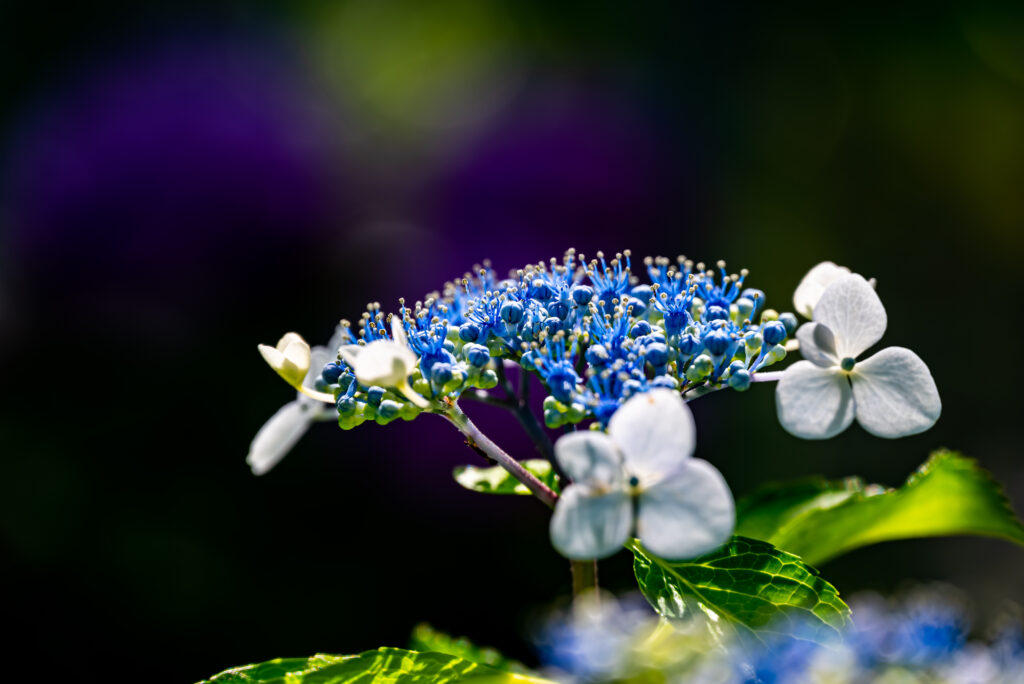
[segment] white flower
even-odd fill
[[[311,385],[307,386],[303,383],[311,369],[311,351],[307,342],[297,333],[289,332],[282,337],[274,348],[263,344],[258,345],[258,349],[266,362],[291,386],[310,398],[330,404],[335,404],[333,395],[317,391]],[[319,368],[313,364],[314,380],[322,368],[323,362]]]
[[[855,417],[866,431],[880,437],[895,438],[919,433],[931,427],[941,414],[941,402],[933,379],[925,363],[909,349],[889,347],[860,362],[855,358],[880,340],[887,326],[886,312],[874,289],[860,275],[850,274],[841,277],[826,289],[814,308],[814,321],[803,325],[797,332],[801,353],[807,360],[797,362],[784,371],[776,390],[778,416],[784,428],[796,436],[808,439],[830,438],[846,429]]]
[[[344,361],[352,368],[359,383],[365,386],[375,386],[396,388],[416,405],[425,408],[430,404],[409,386],[408,377],[418,361],[418,356],[410,349],[401,319],[397,316],[391,317],[393,340],[377,340],[364,345],[353,344],[340,346],[340,353]]]
[[[828,286],[841,277],[850,273],[850,269],[836,264],[830,261],[825,261],[814,266],[802,279],[795,291],[793,300],[795,311],[808,319],[812,318],[814,308]]]
[[[691,458],[695,443],[695,430],[691,413],[678,393],[664,388],[631,397],[611,418],[607,432],[581,431],[561,437],[554,447],[557,460],[573,483],[563,490],[550,523],[551,542],[560,553],[572,559],[602,558],[613,554],[635,533],[650,552],[668,559],[693,558],[723,545],[732,535],[735,518],[734,500],[721,474],[706,461]]]
[[[840,266],[829,260],[816,265],[804,276],[794,292],[794,310],[810,320],[815,306],[828,286],[840,278],[851,273],[850,269],[844,266]],[[873,278],[867,281],[873,289],[875,286],[875,279]]]
[[[332,418],[335,414],[332,406],[307,396],[300,391],[294,400],[281,407],[259,430],[252,441],[246,461],[255,475],[261,475],[269,471],[288,453],[307,431],[313,422]],[[327,347],[314,347],[310,352],[307,371],[300,384],[303,388],[314,391],[314,384],[325,364],[334,359],[344,336],[344,330],[339,326]]]

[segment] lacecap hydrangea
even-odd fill
[[[516,364],[540,377],[545,387],[544,422],[552,428],[593,419],[603,426],[628,397],[660,387],[685,393],[725,388],[746,391],[754,374],[786,357],[785,341],[796,331],[796,316],[767,308],[764,292],[746,286],[747,270],[731,274],[721,260],[714,269],[687,259],[645,258],[637,271],[628,250],[609,259],[602,252],[589,261],[569,249],[561,260],[527,265],[502,280],[488,262],[408,307],[403,299],[395,313],[385,313],[377,303],[369,305],[354,332],[349,322],[341,321],[343,343],[338,356],[324,366],[314,389],[335,398],[341,428],[348,429],[371,419],[383,425],[398,418],[409,420],[434,405],[498,386],[505,362]],[[376,353],[386,342],[389,349],[408,349],[412,354]],[[375,357],[361,368],[363,355]]]

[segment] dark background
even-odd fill
[[[41,2],[0,4],[0,403],[0,511],[5,619],[19,634],[9,651],[44,672],[73,667],[81,678],[189,682],[233,665],[281,656],[402,645],[421,619],[530,661],[530,621],[569,592],[567,565],[548,545],[545,509],[528,499],[475,496],[450,481],[451,467],[475,460],[454,431],[434,417],[345,433],[319,424],[274,472],[253,478],[243,460],[252,434],[292,393],[263,363],[254,347],[292,329],[323,343],[339,317],[357,318],[366,301],[419,297],[488,256],[501,272],[575,248],[727,260],[783,310],[806,268],[830,258],[876,279],[891,322],[883,344],[910,346],[930,365],[945,403],[943,417],[929,433],[896,441],[874,440],[857,427],[826,443],[798,441],[778,427],[771,387],[715,395],[693,405],[699,424],[699,455],[717,464],[738,496],[764,481],[814,473],[897,484],[936,447],[949,446],[980,459],[1024,509],[1019,400],[1020,270],[1024,250],[1024,16],[1000,6],[935,4],[926,11],[890,6],[832,11],[498,2],[376,3],[84,3],[58,12]],[[1023,597],[1024,551],[993,540],[944,539],[880,545],[851,554],[822,568],[845,595],[935,579],[961,587],[975,604],[980,626]],[[531,451],[501,413],[470,407],[519,456]],[[630,588],[630,560],[623,553],[602,564],[606,587]]]

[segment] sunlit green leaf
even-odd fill
[[[453,473],[455,480],[465,488],[478,492],[494,494],[516,494],[529,495],[530,491],[503,468],[499,466],[483,468],[472,466],[461,466],[456,468]],[[549,487],[557,492],[559,491],[558,478],[549,461],[542,459],[531,459],[520,462],[522,466]]]
[[[475,684],[494,683],[551,684],[548,680],[525,675],[503,672],[495,668],[443,653],[419,652],[393,648],[383,648],[350,656],[330,656],[320,655],[307,659],[280,659],[260,664],[234,668],[214,676],[199,684],[340,684],[376,682],[394,684],[420,684],[426,682],[438,683],[471,681]]]
[[[841,637],[841,631],[849,619],[849,609],[839,597],[836,589],[796,556],[779,550],[765,542],[735,536],[727,545],[717,551],[690,561],[670,562],[651,555],[636,540],[627,545],[634,552],[634,570],[642,593],[662,616],[679,619],[687,617],[694,608],[701,610],[716,623],[723,621],[757,637],[765,633],[793,635],[798,638],[827,643]]]
[[[233,668],[220,673],[201,683],[232,684],[251,684],[269,682],[282,682],[287,681],[285,677],[300,677],[315,672],[329,666],[357,656],[341,656],[318,654],[309,658],[280,658],[261,663]]]
[[[763,539],[816,565],[856,548],[884,541],[922,537],[958,535],[977,535],[995,537],[1024,544],[1024,527],[1014,514],[1000,487],[976,462],[949,451],[938,451],[897,490],[889,490],[877,485],[866,485],[856,478],[840,481],[806,480],[791,484],[770,485],[737,503],[737,534]]]
[[[495,649],[477,646],[467,639],[461,637],[457,638],[436,630],[428,624],[422,623],[415,627],[410,639],[410,649],[417,651],[423,651],[443,653],[488,666],[504,671],[519,673],[527,673],[530,671],[523,664],[505,657]]]

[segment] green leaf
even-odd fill
[[[517,661],[506,658],[496,649],[477,646],[464,637],[455,638],[448,634],[436,630],[426,623],[421,623],[415,627],[410,639],[410,649],[418,651],[425,651],[443,653],[488,666],[507,672],[524,673],[530,673],[527,667]]]
[[[680,619],[687,616],[694,605],[717,623],[724,619],[742,635],[784,634],[821,643],[827,643],[841,637],[841,630],[848,624],[850,610],[839,597],[836,589],[796,556],[779,550],[765,542],[735,536],[724,548],[691,561],[670,562],[650,554],[635,540],[626,545],[634,552],[634,570],[641,592],[660,614],[668,618]]]
[[[853,478],[842,481],[807,480],[787,485],[770,485],[737,503],[737,533],[766,540],[777,547],[798,555],[810,564],[817,565],[856,548],[879,542],[922,537],[958,535],[976,535],[1000,538],[1024,545],[1024,528],[1013,512],[999,485],[971,459],[946,450],[935,452],[899,489],[891,490]]]
[[[281,658],[268,661],[258,664],[248,665],[230,669],[220,673],[199,684],[206,684],[210,683],[223,684],[246,684],[270,682],[284,682],[286,677],[300,677],[356,656],[341,656],[318,654],[309,658]]]
[[[199,684],[338,684],[379,682],[393,684],[408,684],[428,682],[443,684],[449,682],[472,681],[477,684],[494,683],[552,684],[546,679],[504,672],[494,668],[443,653],[419,652],[393,648],[382,648],[357,655],[347,656],[318,655],[308,659],[279,659],[260,664],[229,669]]]
[[[453,473],[455,479],[461,486],[474,491],[492,494],[514,494],[529,495],[530,491],[503,468],[499,466],[483,468],[472,466],[461,466],[456,468]],[[550,462],[544,459],[531,459],[520,462],[522,466],[554,491],[559,492],[558,477],[554,471]]]

